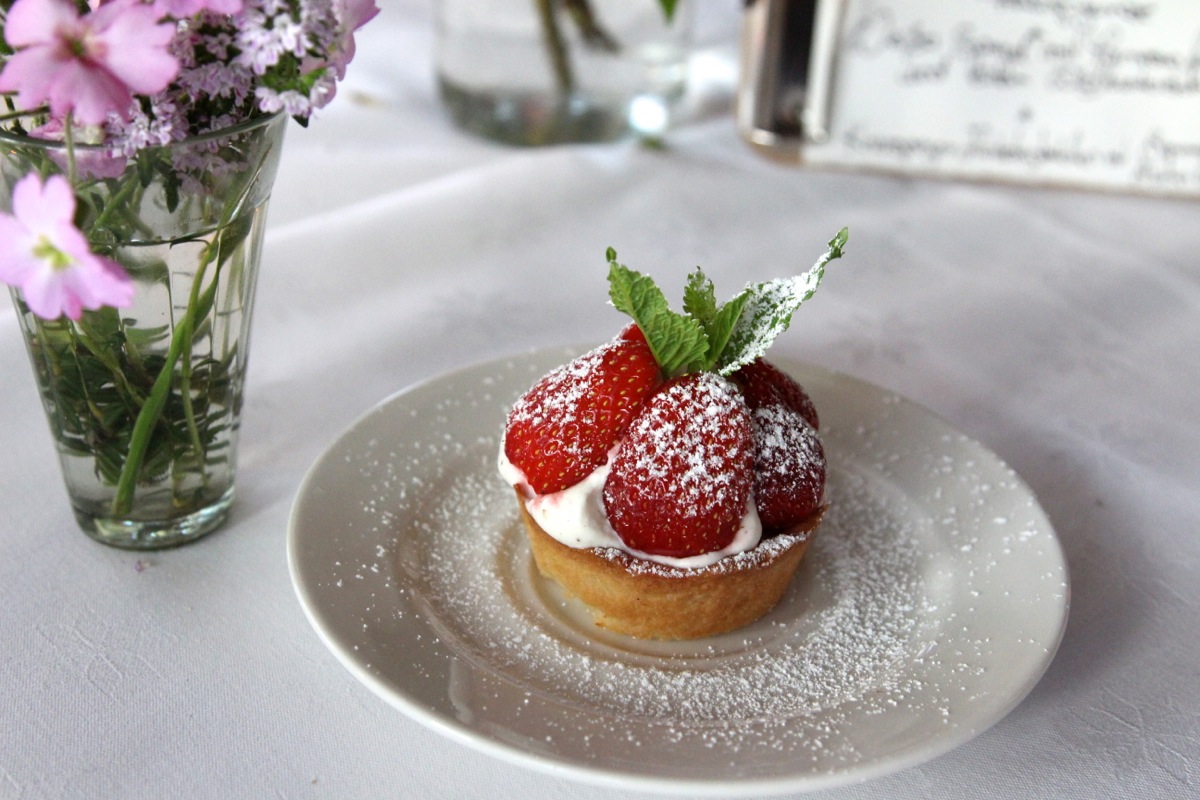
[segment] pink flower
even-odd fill
[[[338,30],[340,41],[333,46],[330,61],[339,79],[344,78],[347,65],[352,61],[356,51],[354,33],[377,15],[380,11],[373,0],[339,0],[335,6],[339,20]]]
[[[76,201],[69,183],[61,176],[51,176],[44,184],[36,173],[30,173],[14,186],[12,197],[13,214],[0,213],[0,280],[22,290],[26,303],[34,314],[46,319],[54,319],[65,313],[70,319],[79,319],[83,308],[96,309],[106,305],[124,307],[132,304],[135,288],[133,282],[118,264],[91,252],[86,238],[73,223]]]
[[[355,32],[381,12],[373,0],[335,0],[333,7],[336,25],[328,42],[323,57],[306,56],[301,62],[301,74],[308,76],[318,74],[308,91],[307,109],[299,110],[289,109],[286,95],[295,93],[280,93],[268,87],[260,87],[255,90],[260,109],[272,113],[286,107],[290,115],[308,118],[315,109],[323,107],[336,97],[337,81],[344,78],[348,64],[352,61],[356,53]]]
[[[159,24],[159,11],[136,0],[113,0],[80,17],[70,0],[16,0],[8,13],[5,31],[7,42],[16,50],[0,73],[0,91],[17,91],[19,104],[29,109],[49,100],[52,115],[63,116],[73,111],[76,120],[85,125],[102,123],[110,111],[126,118],[135,93],[152,95],[165,89],[180,70],[178,62],[167,50],[176,30],[174,24]]]

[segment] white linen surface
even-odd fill
[[[226,529],[177,551],[139,555],[95,545],[74,527],[12,308],[0,308],[0,416],[4,445],[0,475],[0,797],[428,797],[623,798],[641,795],[578,784],[495,760],[428,730],[382,702],[338,664],[310,628],[293,593],[284,556],[287,516],[303,472],[344,427],[384,396],[447,370],[540,346],[607,339],[623,323],[605,301],[605,248],[673,288],[699,263],[727,296],[744,284],[808,267],[837,228],[850,226],[850,246],[775,351],[852,374],[907,395],[993,448],[1031,484],[1055,525],[1069,559],[1073,593],[1069,625],[1058,656],[1031,695],[995,727],[939,759],[882,779],[817,795],[830,798],[1185,798],[1200,794],[1200,412],[1200,230],[1194,203],[800,170],[763,159],[738,140],[721,86],[712,87],[660,153],[630,144],[513,151],[453,131],[438,106],[431,73],[431,14],[426,2],[394,0],[360,37],[359,56],[339,97],[307,130],[292,126],[274,196],[255,325],[236,508]],[[705,56],[718,65],[734,51],[737,3],[709,5]]]

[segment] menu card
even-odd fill
[[[1007,180],[1181,196],[1200,196],[1200,0],[820,0],[814,28],[801,158],[812,165],[864,167],[949,177]]]

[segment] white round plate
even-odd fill
[[[812,366],[781,364],[805,386],[817,404],[828,462],[830,511],[781,605],[760,621],[732,634],[682,644],[642,641],[596,630],[578,604],[535,573],[513,496],[495,471],[498,438],[508,406],[540,376],[572,353],[555,349],[479,365],[403,391],[371,410],[332,444],[310,469],[295,499],[288,534],[288,562],[299,599],[320,636],[350,672],[388,702],[439,732],[511,762],[608,786],[691,795],[796,792],[861,781],[928,760],[972,738],[1007,714],[1034,686],[1052,659],[1066,622],[1069,591],[1066,564],[1051,525],[1025,483],[993,453],[915,404],[869,384]]]

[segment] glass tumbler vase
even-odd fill
[[[29,172],[70,175],[77,199],[76,221],[95,252],[123,266],[137,288],[130,307],[84,310],[79,320],[35,316],[18,287],[12,294],[75,518],[89,536],[108,545],[133,549],[157,549],[185,543],[213,531],[226,519],[234,494],[238,438],[254,299],[269,197],[279,162],[287,116],[274,115],[127,156],[99,147],[41,140],[10,129],[0,131],[0,207],[9,211],[14,184]]]
[[[608,141],[631,136],[657,141],[665,133],[686,87],[687,61],[692,38],[692,0],[679,0],[669,17],[659,0],[437,0],[435,69],[442,99],[452,119],[466,131],[515,146]]]

